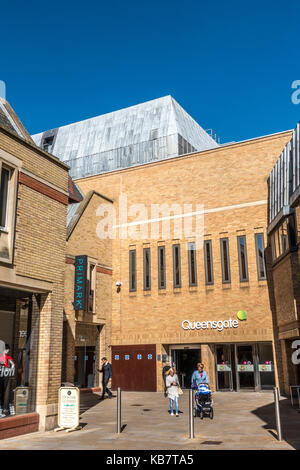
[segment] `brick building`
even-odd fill
[[[7,102],[0,98],[0,167],[1,171],[0,244],[0,396],[0,438],[53,427],[57,414],[57,392],[61,382],[61,360],[66,232],[66,220],[68,200],[68,167],[57,158],[37,147]]]
[[[110,336],[106,354],[113,364],[113,385],[128,390],[162,390],[162,369],[166,363],[175,362],[182,384],[189,387],[191,374],[199,360],[205,363],[213,387],[220,390],[269,389],[277,382],[276,358],[274,352],[273,320],[269,300],[267,272],[264,254],[267,238],[267,178],[278,156],[291,137],[290,131],[220,146],[170,97],[154,101],[33,136],[36,143],[42,147],[49,144],[53,153],[70,165],[73,177],[84,194],[95,191],[114,201],[107,214],[95,207],[84,228],[97,225],[97,235],[103,241],[109,232],[112,249],[111,261],[112,275]],[[79,245],[77,253],[85,254]]]
[[[84,196],[79,192],[75,185],[71,183],[75,190],[71,192],[73,195],[68,208],[67,241],[67,250],[65,270],[64,326],[62,361],[63,366],[62,381],[73,383],[81,388],[99,388],[99,375],[97,371],[100,367],[100,359],[106,354],[110,338],[111,312],[111,287],[112,267],[111,239],[99,240],[96,231],[98,221],[95,216],[96,209],[102,204],[112,205],[113,201],[94,191],[90,191]],[[85,267],[82,271],[87,282],[80,290],[80,294],[84,291],[78,306],[74,297],[75,275],[75,263],[81,263],[80,267]]]
[[[270,174],[269,181],[269,218],[268,222],[270,281],[270,296],[274,320],[274,332],[277,356],[280,389],[288,395],[290,385],[300,385],[299,349],[300,345],[300,256],[299,248],[300,222],[300,209],[299,205],[300,193],[300,125],[299,122],[291,138],[284,148]]]

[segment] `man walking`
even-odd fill
[[[108,394],[108,398],[112,398],[112,394],[110,390],[109,390],[107,386],[112,377],[112,367],[110,363],[108,361],[106,357],[102,357],[102,368],[98,371],[103,374],[102,377],[102,393],[101,400],[103,400],[106,392]]]

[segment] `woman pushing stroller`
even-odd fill
[[[207,412],[209,413],[211,419],[213,419],[213,411],[211,393],[209,386],[208,374],[204,369],[203,363],[197,363],[197,370],[193,373],[191,381],[191,388],[196,390],[195,398],[196,406],[194,410],[194,416],[200,416],[201,419],[203,419],[204,413]]]

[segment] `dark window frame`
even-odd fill
[[[196,246],[195,242],[189,242],[188,245],[188,258],[189,278],[189,287],[193,287],[197,286],[198,282],[197,275],[197,259]],[[194,263],[193,261],[194,267],[194,273],[192,273],[192,252],[194,255]],[[192,279],[194,276],[194,282]]]
[[[12,169],[2,164],[0,168],[1,168],[0,183],[0,202],[1,206],[0,211],[0,228],[4,230],[8,229],[7,228],[8,222],[9,204],[10,192],[10,188],[12,176]],[[3,186],[4,173],[5,171],[7,175],[7,179],[5,179],[5,196],[3,192]],[[2,223],[4,220],[4,224]]]
[[[181,288],[181,261],[180,244],[173,244],[172,246],[173,260],[173,287],[176,288]],[[178,273],[177,270],[177,263],[178,261]],[[178,251],[176,255],[176,253],[177,249]],[[178,281],[177,279],[178,276]],[[177,257],[177,261],[176,260]]]
[[[259,233],[255,233],[255,240],[256,260],[258,280],[266,280],[267,278],[266,267],[264,251],[265,247],[264,238],[264,234],[265,233],[261,232]],[[263,268],[264,272],[264,276],[261,276],[259,262],[260,257],[259,256],[259,252],[258,237],[261,236],[262,238],[262,243],[263,247],[262,252]],[[276,248],[275,241],[273,243],[273,247],[272,251],[277,249]],[[272,253],[273,255],[274,257],[274,253]]]
[[[229,238],[228,237],[224,237],[220,239],[221,262],[222,270],[222,283],[225,284],[229,284],[231,283],[231,279],[230,260],[229,239]],[[228,279],[225,279],[225,271],[224,258],[224,254],[223,243],[226,242],[226,249],[227,261],[228,275]]]
[[[136,274],[137,270],[136,249],[130,249],[129,252],[129,291],[131,292],[135,292],[137,289],[137,279]],[[134,267],[132,257],[134,253]]]
[[[213,263],[212,244],[212,240],[210,239],[208,240],[204,240],[204,259],[205,273],[205,277],[206,285],[213,285],[214,283],[214,276]],[[207,247],[209,247],[210,265],[210,271],[211,279],[209,282],[209,275],[207,253]]]
[[[247,253],[247,248],[246,235],[239,235],[241,236],[237,236],[238,257],[239,266],[239,270],[240,282],[249,282],[248,262]],[[244,279],[243,276],[242,260],[241,251],[240,239],[244,239],[244,247],[245,253],[244,251],[245,263],[245,270],[246,276]]]
[[[143,285],[144,291],[150,291],[151,289],[151,250],[149,247],[145,247],[144,249],[143,247]],[[149,271],[148,275],[149,279],[149,285],[147,285],[147,281],[146,262],[146,258],[147,252],[149,256],[148,261],[149,267],[148,265]]]
[[[158,287],[161,291],[161,289],[166,289],[166,261],[165,250],[165,246],[158,246]],[[161,276],[161,266],[160,264],[161,258],[160,254],[162,253],[163,255],[163,276]],[[163,280],[163,285],[162,283]]]

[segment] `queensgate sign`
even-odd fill
[[[239,325],[239,321],[243,321],[247,320],[247,312],[244,310],[239,310],[237,313],[237,319],[222,320],[206,321],[197,321],[183,320],[181,325],[184,330],[197,330],[216,329],[219,331],[223,331],[223,329],[233,328],[237,328]]]
[[[80,255],[75,257],[75,269],[74,292],[74,303],[73,301],[74,310],[87,310],[87,255]]]
[[[195,321],[183,320],[182,324],[182,328],[185,330],[193,330],[197,329],[198,330],[203,329],[201,330],[212,329],[218,329],[216,330],[221,331],[224,329],[233,328],[237,328],[239,324],[238,320],[230,318],[229,320],[207,321]]]

